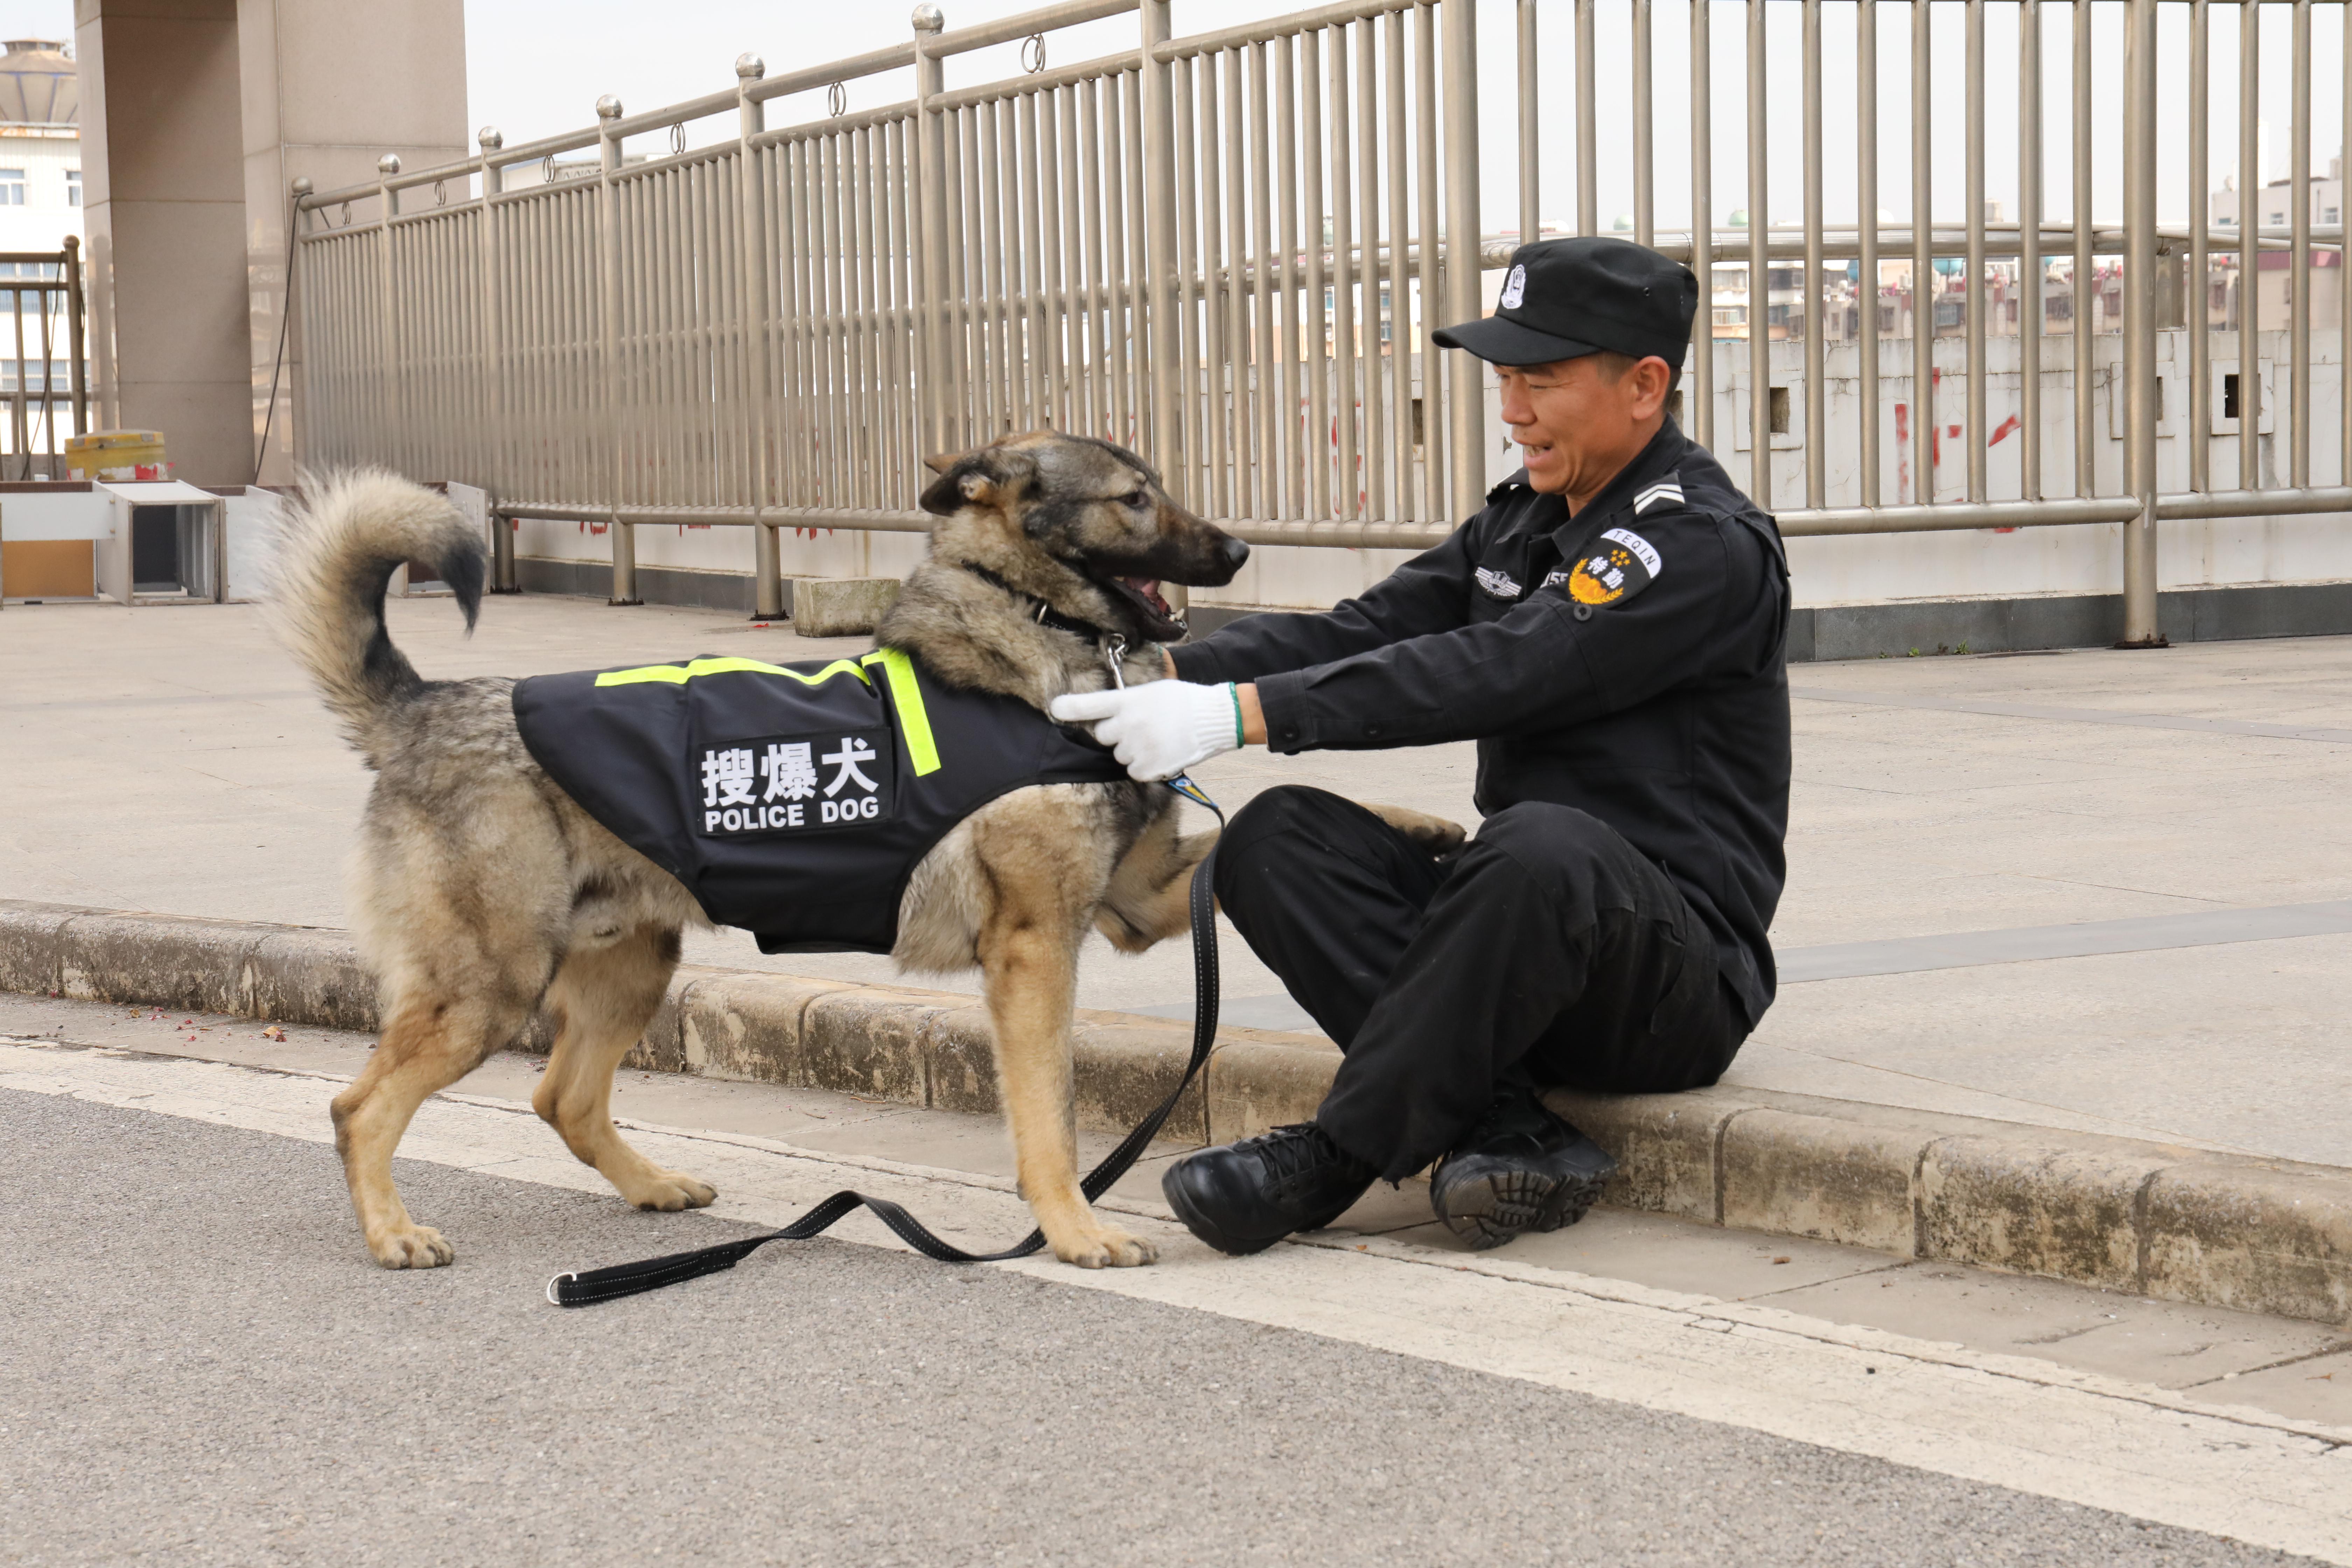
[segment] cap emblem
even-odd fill
[[[1511,268],[1498,300],[1498,307],[1504,309],[1516,309],[1520,306],[1524,298],[1527,278],[1525,265],[1516,265]]]

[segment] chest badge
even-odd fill
[[[1660,574],[1663,563],[1659,552],[1644,537],[1625,529],[1612,529],[1602,533],[1593,547],[1576,562],[1566,573],[1566,587],[1571,598],[1580,605],[1598,606],[1618,603],[1640,592]]]
[[[1481,589],[1492,597],[1499,599],[1517,599],[1524,591],[1521,584],[1506,572],[1484,567],[1475,569],[1475,576]]]

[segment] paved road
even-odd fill
[[[653,1297],[559,1314],[538,1293],[554,1268],[718,1238],[740,1228],[703,1216],[638,1215],[601,1196],[404,1159],[398,1173],[411,1206],[464,1240],[457,1268],[401,1276],[373,1269],[355,1247],[332,1152],[319,1142],[51,1094],[0,1089],[0,1563],[2273,1563],[2302,1561],[2228,1540],[1508,1376],[1354,1342],[1001,1269],[950,1269],[875,1247],[831,1242],[770,1248],[734,1272]]]

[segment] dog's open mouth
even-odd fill
[[[1144,613],[1147,636],[1155,640],[1171,640],[1183,635],[1186,626],[1162,595],[1160,580],[1139,576],[1113,576],[1100,580],[1119,592]]]

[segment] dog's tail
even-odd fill
[[[308,670],[349,742],[375,764],[384,716],[424,689],[422,678],[390,640],[383,613],[389,577],[405,562],[427,563],[457,596],[470,633],[478,612],[485,577],[485,545],[478,531],[445,497],[380,468],[304,476],[301,500],[289,500],[278,537],[272,593],[281,637]]]

